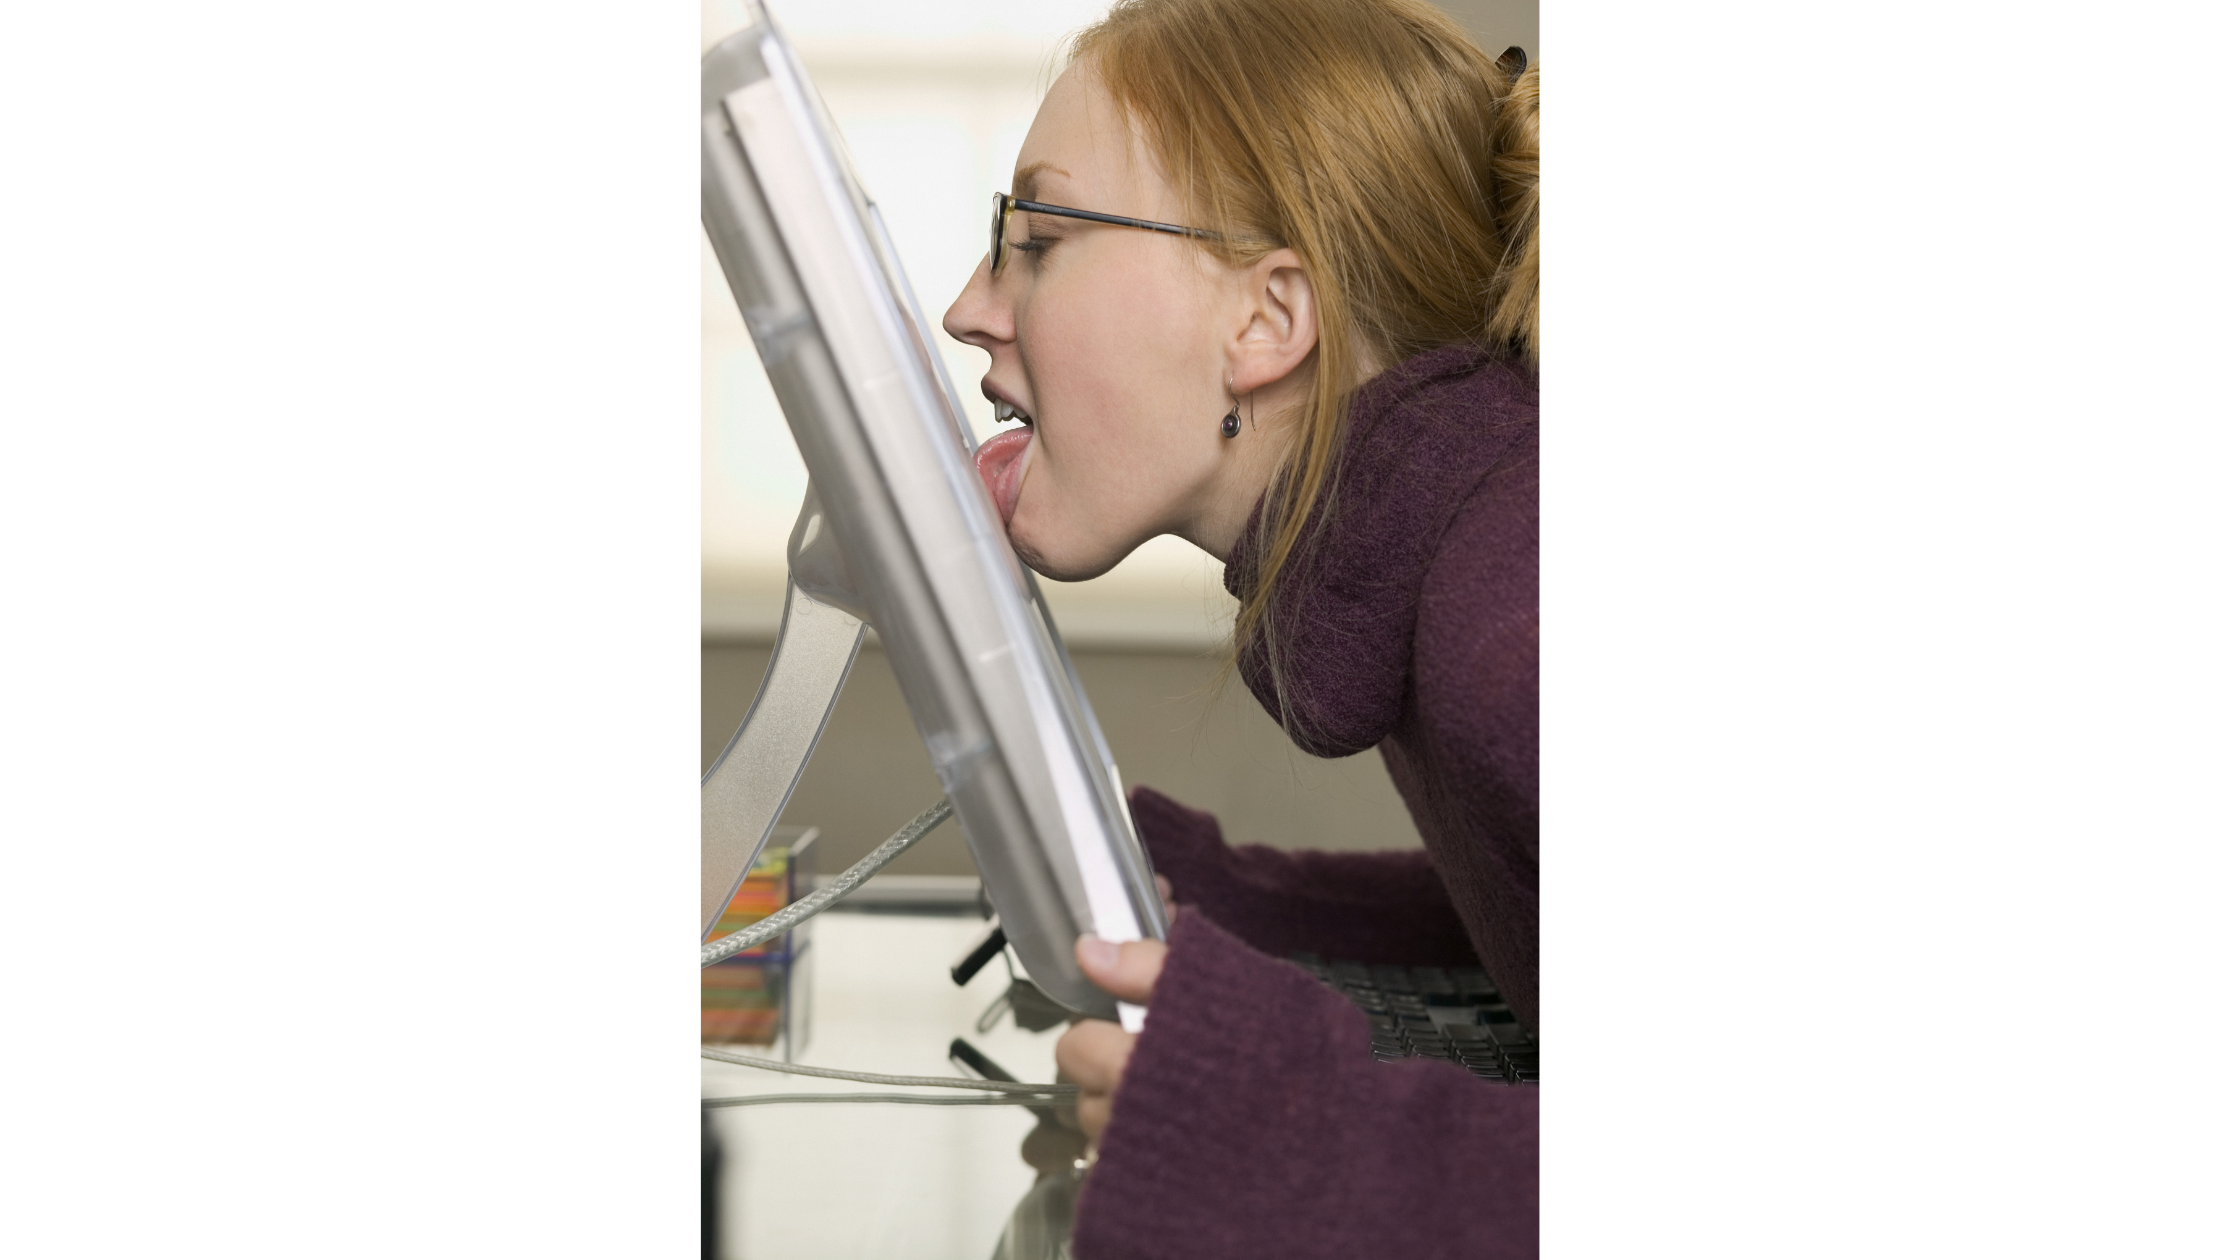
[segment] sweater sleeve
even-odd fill
[[[1073,1253],[1082,1260],[1161,1260],[1175,1256],[1355,1258],[1367,1255],[1524,1258],[1537,1255],[1538,1089],[1484,1082],[1451,1065],[1418,1060],[1381,1064],[1370,1058],[1368,1021],[1351,1003],[1290,964],[1269,958],[1187,909],[1177,918],[1165,963],[1077,1209]]]
[[[1353,962],[1470,967],[1479,963],[1471,941],[1441,879],[1422,850],[1352,853],[1277,850],[1266,846],[1227,846],[1214,815],[1186,807],[1151,789],[1138,786],[1130,795],[1130,805],[1157,872],[1171,880],[1177,901],[1189,905],[1242,941],[1277,958],[1304,951]]]

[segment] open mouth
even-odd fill
[[[1006,528],[1015,513],[1020,491],[1031,457],[1034,439],[1033,418],[1005,401],[996,400],[994,406],[995,419],[1000,423],[1016,420],[1024,427],[999,432],[985,441],[975,452],[976,467]]]

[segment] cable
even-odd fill
[[[1008,1097],[950,1096],[854,1092],[830,1094],[770,1094],[701,1099],[703,1108],[723,1108],[791,1103],[893,1103],[944,1106],[1018,1106],[1018,1100]]]
[[[803,1103],[895,1103],[949,1106],[1014,1106],[1026,1102],[1068,1106],[1078,1099],[1078,1086],[892,1075],[807,1066],[730,1053],[703,1046],[700,1057],[713,1061],[795,1075],[858,1081],[875,1084],[973,1090],[990,1096],[949,1096],[858,1092],[839,1094],[771,1094],[702,1099],[703,1108]],[[914,819],[821,890],[739,932],[703,946],[700,959],[703,968],[779,936],[848,894],[950,816],[952,805],[945,797]]]
[[[1008,1095],[1033,1094],[1070,1101],[1078,1095],[1078,1086],[879,1074],[809,1066],[751,1057],[703,1047],[701,1057],[715,1061],[789,1074],[857,1081],[874,1084],[964,1089]]]
[[[952,805],[945,797],[915,818],[826,887],[739,932],[702,946],[699,965],[706,967],[779,936],[849,893],[951,815]]]

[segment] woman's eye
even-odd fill
[[[1008,247],[1028,257],[1032,260],[1039,262],[1039,255],[1047,249],[1052,242],[1052,238],[1031,236],[1023,240],[1009,242]]]

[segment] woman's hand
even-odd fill
[[[1063,1035],[1055,1048],[1060,1079],[1080,1085],[1077,1113],[1081,1127],[1092,1141],[1099,1139],[1110,1117],[1113,1099],[1137,1038],[1109,1020],[1083,1020]],[[1076,958],[1086,976],[1121,1001],[1147,1005],[1168,952],[1164,942],[1145,940],[1117,944],[1086,936],[1076,942]]]
[[[1082,1086],[1077,1112],[1079,1126],[1092,1141],[1099,1138],[1110,1115],[1112,1100],[1137,1037],[1110,1021],[1081,1021],[1062,1036],[1055,1050],[1060,1080]],[[1121,1000],[1146,1006],[1167,954],[1165,944],[1146,940],[1117,945],[1084,935],[1076,943],[1077,961],[1088,978]],[[1172,925],[1178,912],[1171,883],[1165,876],[1154,876],[1168,925]]]

